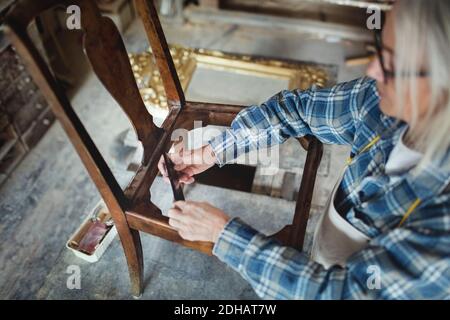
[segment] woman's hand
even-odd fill
[[[168,211],[169,220],[169,224],[177,230],[183,239],[191,241],[203,241],[215,243],[226,224],[231,218],[221,210],[212,206],[205,202],[183,201],[178,201],[173,204],[176,206]]]
[[[206,170],[213,166],[215,164],[216,158],[210,145],[209,144],[197,149],[191,150],[185,150],[181,147],[181,144],[175,144],[175,153],[167,154],[174,163],[174,168],[179,174],[179,182],[186,184],[192,184],[195,180],[193,176]],[[162,156],[158,164],[158,168],[163,176],[165,181],[169,183],[167,172],[165,166],[163,157]]]

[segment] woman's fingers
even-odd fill
[[[174,201],[174,206],[178,211],[179,212],[174,212],[172,213],[179,216],[175,216],[173,217],[184,222],[188,224],[189,223],[194,221],[199,218],[198,217],[198,209],[195,202],[191,201],[176,201],[175,203]]]
[[[162,155],[158,163],[158,168],[160,172],[163,176],[167,176],[167,171],[165,165],[164,159]]]
[[[179,181],[181,181],[179,182],[185,185],[189,185],[195,182],[195,179],[193,178],[188,178],[184,179],[180,179]]]
[[[169,225],[178,230],[184,230],[186,229],[186,225],[180,221],[173,218],[170,218],[169,221]]]
[[[176,164],[174,165],[174,169],[177,171],[182,171],[187,168],[187,164],[181,163],[180,164]]]
[[[199,148],[194,150],[187,150],[182,147],[182,143],[178,143],[174,145],[177,147],[173,153],[167,154],[174,164],[174,168],[179,174],[178,181],[184,184],[191,184],[195,182],[194,175],[207,169],[209,166],[205,166],[203,156],[203,148]],[[162,175],[163,175],[163,179],[166,183],[170,183],[166,166],[165,162],[163,157],[161,157],[158,163],[158,168]]]
[[[186,201],[176,201],[173,209],[169,210],[169,218],[173,220],[171,223],[176,228],[183,239],[194,241],[203,241],[216,242],[219,235],[230,218],[221,210],[212,206],[209,204],[204,202]]]
[[[187,167],[188,166],[181,161],[183,161],[181,157],[176,155],[177,154],[168,154],[168,155],[170,159],[174,163],[174,167],[176,171],[181,171]],[[164,176],[168,176],[166,165],[163,157],[162,155],[158,163],[158,169],[161,173]]]
[[[176,153],[170,153],[168,154],[170,158],[174,164],[174,168],[177,168],[175,167],[180,166],[185,165],[183,161],[183,159],[182,154]]]
[[[168,214],[169,218],[177,220],[182,222],[187,219],[186,218],[180,209],[176,208],[173,208],[169,209]]]
[[[194,182],[196,180],[193,177],[188,174],[184,173],[180,173],[182,174],[179,177],[179,181],[182,183],[186,184],[190,184]]]
[[[187,167],[190,167],[198,165],[202,165],[205,163],[205,159],[203,159],[203,151],[202,147],[197,149],[189,150],[183,150],[182,152],[175,154],[174,158],[175,168],[177,170],[182,170]]]
[[[201,217],[203,213],[203,204],[199,202],[193,201],[176,201],[173,206],[177,207],[181,211],[185,221],[192,219],[197,219]]]
[[[190,166],[187,167],[183,170],[181,171],[185,174],[190,177],[194,176],[197,172],[196,172],[194,167]]]
[[[194,182],[193,176],[198,173],[208,168],[206,167],[202,169],[198,167],[204,165],[203,153],[203,149],[201,148],[193,150],[188,150],[181,148],[177,152],[168,154],[169,158],[171,159],[174,164],[174,169],[182,174],[179,178],[182,183],[189,184]],[[168,175],[166,166],[165,165],[163,157],[162,156],[158,164],[159,171],[161,172],[164,177]]]
[[[183,213],[177,208],[173,208],[168,211],[169,218],[169,225],[176,229],[181,237],[186,240],[195,240],[192,238],[191,231],[192,228],[189,223],[189,218],[188,221],[184,221],[187,217],[187,215]]]
[[[191,202],[185,201],[177,201],[173,203],[175,204],[174,205],[180,213],[186,214],[190,212],[187,211],[192,211],[187,209],[191,209],[190,207]]]
[[[182,156],[183,160],[183,163],[190,164],[188,165],[195,166],[204,165],[206,159],[204,159],[203,154],[203,148],[199,148],[195,149],[183,152]]]
[[[188,168],[186,164],[182,163],[182,157],[176,154],[168,154],[169,157],[175,165],[174,166],[175,170],[179,172],[180,173],[179,180],[181,182],[185,184],[190,184],[194,182],[194,180],[192,177],[193,170],[190,168]],[[170,183],[166,166],[163,155],[161,157],[158,163],[158,169],[162,175],[163,179],[166,183]],[[178,164],[174,163],[178,162]]]
[[[192,177],[183,173],[179,176],[178,181],[184,184],[193,184],[191,183],[195,182],[195,178]],[[166,183],[170,183],[170,178],[169,180],[168,176],[163,176],[163,181]]]

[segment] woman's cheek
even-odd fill
[[[385,95],[384,95],[380,97],[380,108],[383,113],[384,114],[388,116],[394,117],[398,116],[396,113],[394,106],[393,102],[392,104],[392,99]]]

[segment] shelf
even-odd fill
[[[26,155],[26,151],[24,146],[18,141],[15,142],[9,149],[9,150],[0,161],[0,174],[5,175],[9,175],[20,162],[24,157]]]
[[[0,162],[5,157],[18,140],[17,134],[16,133],[14,129],[10,124],[5,130],[0,133]]]

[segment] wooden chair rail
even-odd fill
[[[192,129],[193,120],[202,120],[204,125],[230,126],[231,122],[244,106],[191,102],[186,102],[185,109],[172,108],[167,118],[162,125],[165,135],[156,148],[153,155],[147,164],[143,164],[125,192],[135,206],[126,212],[128,222],[131,228],[149,233],[211,255],[212,244],[199,242],[195,243],[183,240],[178,234],[168,223],[168,219],[162,215],[160,209],[148,202],[150,196],[148,192],[157,174],[156,165],[162,154],[170,148],[170,140],[167,136],[172,133],[174,129],[181,128],[188,130]],[[298,139],[302,147],[308,152],[305,167],[306,173],[303,177],[299,192],[299,197],[295,210],[297,214],[292,225],[287,226],[274,236],[281,242],[302,249],[304,236],[309,215],[314,180],[322,154],[322,145],[318,140],[307,136]],[[143,198],[140,192],[142,190]]]

